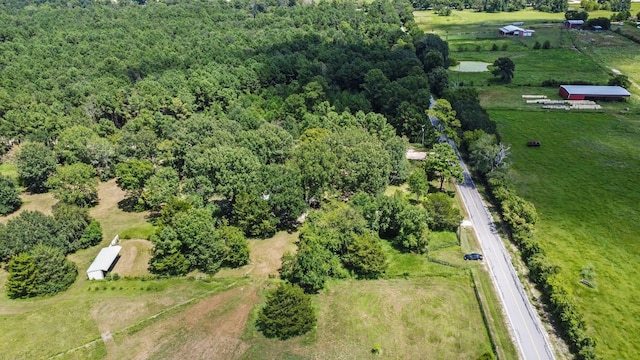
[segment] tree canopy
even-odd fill
[[[13,212],[18,209],[22,205],[22,201],[19,196],[19,192],[12,178],[5,176],[0,174],[0,215],[6,215]]]
[[[500,77],[500,82],[505,83],[509,83],[513,78],[515,69],[515,65],[511,59],[504,57],[494,60],[493,66],[495,67],[492,71],[492,75]]]

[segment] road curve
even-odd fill
[[[489,269],[492,281],[501,301],[511,331],[522,359],[529,360],[556,360],[547,334],[537,313],[531,304],[512,264],[510,256],[495,227],[492,216],[472,180],[469,171],[459,155],[455,144],[451,144],[457,152],[463,171],[464,181],[457,185],[457,190],[462,198],[471,222],[474,228],[484,256],[484,261]],[[437,128],[437,119],[430,117],[431,124]]]

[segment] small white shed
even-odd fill
[[[97,256],[89,268],[88,267],[87,273],[89,280],[99,280],[104,279],[105,274],[107,273],[117,258],[122,247],[118,245],[103,248]]]

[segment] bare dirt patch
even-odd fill
[[[137,226],[146,223],[146,218],[149,212],[125,212],[117,206],[119,202],[125,199],[126,193],[118,187],[115,180],[111,180],[107,182],[103,182],[98,185],[98,189],[99,201],[98,205],[90,210],[90,215],[99,221],[102,226],[105,239],[109,241],[117,234],[129,228]]]
[[[250,310],[259,300],[257,284],[250,285],[233,289],[200,301],[183,312],[158,322],[132,335],[115,335],[113,344],[108,345],[108,354],[107,359],[148,359],[152,358],[163,359],[232,359],[242,354],[249,346],[240,337],[248,318]]]
[[[0,218],[0,222],[5,223],[9,220],[18,216],[25,211],[38,211],[48,215],[52,215],[52,207],[59,201],[55,199],[51,193],[45,193],[43,194],[23,194],[19,197],[23,200],[23,204],[20,209],[11,214]]]
[[[269,274],[276,274],[281,266],[281,258],[287,252],[294,252],[296,248],[295,242],[298,238],[298,232],[294,233],[280,232],[270,239],[260,240],[249,240],[250,254],[250,263],[242,268],[236,269],[224,269],[215,275],[218,277],[250,276],[256,278],[266,279]]]
[[[153,245],[150,241],[142,239],[130,239],[126,240],[122,240],[120,244],[122,248],[120,252],[120,258],[112,270],[112,273],[116,273],[122,276],[137,276],[148,275],[148,264],[151,257],[151,252]]]

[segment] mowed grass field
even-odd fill
[[[637,118],[628,118],[601,113],[545,112],[541,111],[527,112],[508,110],[490,110],[491,117],[498,122],[503,141],[512,145],[513,170],[518,190],[521,195],[535,204],[540,218],[537,228],[537,236],[552,261],[562,266],[561,274],[584,314],[589,328],[598,342],[597,352],[607,359],[634,359],[640,351],[640,325],[637,321],[640,308],[637,280],[640,276],[640,190],[637,183],[640,176],[640,123]],[[596,276],[594,290],[581,284],[581,269],[593,264]],[[541,148],[527,148],[524,144],[531,139],[541,140]]]
[[[380,347],[382,358],[395,359],[478,359],[483,353],[491,351],[487,333],[469,277],[462,272],[457,276],[411,279],[400,279],[365,281],[337,281],[329,283],[327,290],[318,295],[315,300],[319,315],[317,329],[307,335],[285,341],[267,339],[250,327],[244,337],[252,344],[241,359],[362,359],[373,357],[371,351],[377,343]]]

